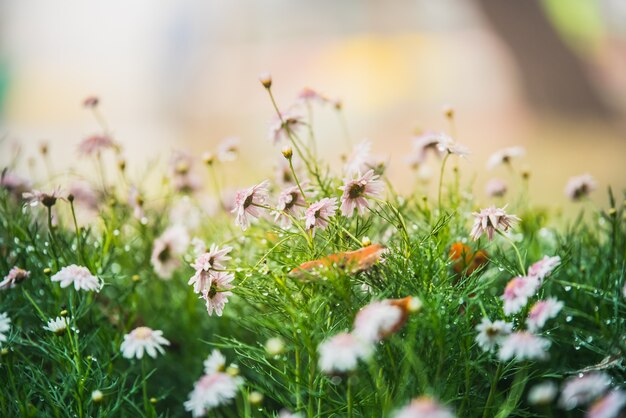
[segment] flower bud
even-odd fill
[[[366,236],[361,239],[361,243],[362,247],[366,247],[372,244],[372,243],[369,237]]]
[[[284,343],[283,339],[279,337],[274,337],[269,339],[268,339],[265,345],[265,349],[267,353],[271,356],[279,355],[279,354],[283,353],[285,344]]]
[[[261,393],[256,391],[253,391],[249,393],[248,397],[248,401],[253,405],[260,405],[263,401],[264,397]]]
[[[290,160],[291,159],[293,155],[293,151],[291,147],[289,146],[285,146],[281,151],[284,157],[288,160]]]
[[[264,73],[259,76],[259,80],[263,86],[267,89],[270,89],[272,84],[272,78],[270,73]]]
[[[208,152],[205,152],[202,156],[203,162],[208,165],[210,165],[214,163],[215,157],[212,153]]]
[[[233,377],[238,376],[240,372],[239,369],[238,365],[234,364],[232,364],[226,369],[226,373],[231,376]]]
[[[103,394],[100,390],[94,390],[91,395],[91,398],[94,403],[100,403],[103,399],[104,395]]]

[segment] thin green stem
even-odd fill
[[[78,249],[79,251],[79,257],[84,263],[84,257],[83,244],[80,235],[80,230],[78,226],[75,210],[73,203],[73,199],[69,201],[71,210],[72,217],[75,229],[76,236]]]
[[[444,174],[445,166],[450,154],[451,153],[447,152],[443,159],[441,166],[440,173],[438,192],[438,206],[441,212],[442,200],[442,193]]]
[[[347,418],[351,418],[353,413],[353,401],[351,376],[348,376],[347,381],[347,387],[346,392],[347,400]]]
[[[487,418],[488,417],[496,390],[497,384],[499,380],[502,369],[502,363],[498,362],[498,366],[493,378],[488,396],[484,409],[483,418]]]
[[[306,204],[308,205],[306,195],[301,185],[293,165],[293,160],[290,156],[288,159],[290,170],[293,176],[299,190]]]
[[[497,229],[495,230],[502,236],[510,243],[514,250],[516,254],[522,276],[526,276],[525,264],[517,246],[511,238],[499,230]]]

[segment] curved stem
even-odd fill
[[[444,173],[446,162],[450,155],[451,154],[447,152],[443,159],[440,171],[440,175],[438,193],[438,206],[441,211],[441,201],[443,182]]]

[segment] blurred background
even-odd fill
[[[605,204],[608,184],[620,191],[626,188],[626,2],[622,0],[521,1],[515,0],[317,0],[212,1],[186,0],[155,2],[150,0],[91,2],[80,0],[0,0],[0,165],[7,166],[13,160],[18,146],[22,150],[17,169],[28,176],[28,157],[37,157],[40,144],[47,141],[54,171],[76,166],[78,142],[100,130],[94,118],[82,105],[83,98],[94,94],[102,100],[99,108],[117,141],[123,145],[130,172],[139,172],[156,161],[166,162],[174,149],[186,149],[199,156],[230,135],[241,138],[240,163],[227,169],[227,182],[234,187],[273,177],[271,170],[281,153],[267,137],[274,111],[257,75],[270,71],[278,104],[286,109],[306,86],[340,100],[352,143],[369,137],[374,152],[390,160],[390,177],[399,190],[410,191],[415,185],[416,174],[404,160],[411,148],[411,137],[420,130],[450,130],[442,108],[452,106],[455,110],[455,138],[473,153],[459,164],[466,181],[475,177],[474,192],[484,200],[484,184],[490,177],[510,175],[505,168],[486,171],[487,156],[499,149],[520,144],[526,148],[526,157],[515,162],[518,170],[528,169],[535,203],[565,205],[564,187],[568,177],[589,172],[599,183],[594,199]],[[321,155],[336,167],[348,150],[341,123],[331,105],[314,108],[314,125]],[[37,159],[30,171],[39,172]]]

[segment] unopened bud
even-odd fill
[[[67,317],[69,314],[69,312],[65,309],[64,309],[58,314],[62,317]]]
[[[226,369],[226,373],[231,376],[234,377],[239,375],[239,368],[236,364],[232,364]]]
[[[407,309],[408,311],[413,313],[421,311],[423,304],[420,298],[414,296],[410,298],[410,300],[407,305]]]
[[[202,156],[203,162],[208,165],[210,165],[214,163],[215,157],[212,153],[208,152],[205,152]]]
[[[284,347],[285,345],[283,339],[279,337],[274,337],[269,339],[268,339],[265,345],[265,349],[267,353],[271,356],[279,355],[280,354],[284,351]]]
[[[158,402],[158,399],[153,397],[151,398],[150,399],[150,403],[154,405],[155,404]]]
[[[126,160],[122,158],[121,158],[117,161],[118,167],[121,171],[125,171],[126,167]]]
[[[41,154],[45,156],[46,155],[48,154],[49,148],[48,143],[46,142],[42,142],[40,145],[39,149]]]
[[[140,280],[140,276],[136,274],[132,276],[132,281],[135,282],[139,282]]]
[[[293,155],[293,151],[291,147],[289,146],[285,146],[281,151],[284,157],[288,160],[290,160],[291,159]]]
[[[51,273],[51,269],[47,267],[43,269],[43,273],[46,275],[52,274]]]
[[[88,108],[92,108],[96,107],[99,103],[99,98],[95,96],[88,96],[88,97],[84,99],[83,104],[84,107]]]
[[[445,117],[449,119],[453,119],[455,114],[455,111],[453,107],[449,105],[445,105],[443,108],[443,113]]]
[[[99,403],[103,400],[104,394],[99,390],[94,390],[91,395],[92,401],[95,403]]]
[[[366,236],[361,239],[361,243],[362,247],[366,247],[372,244],[372,243],[369,237]]]
[[[261,393],[256,391],[252,391],[248,396],[248,400],[251,404],[256,406],[261,404],[264,398],[264,397]]]
[[[263,86],[267,89],[270,89],[272,84],[272,79],[271,74],[267,73],[264,73],[259,76],[259,80]]]
[[[75,198],[73,194],[70,193],[67,197],[68,201],[71,203],[73,203]]]

